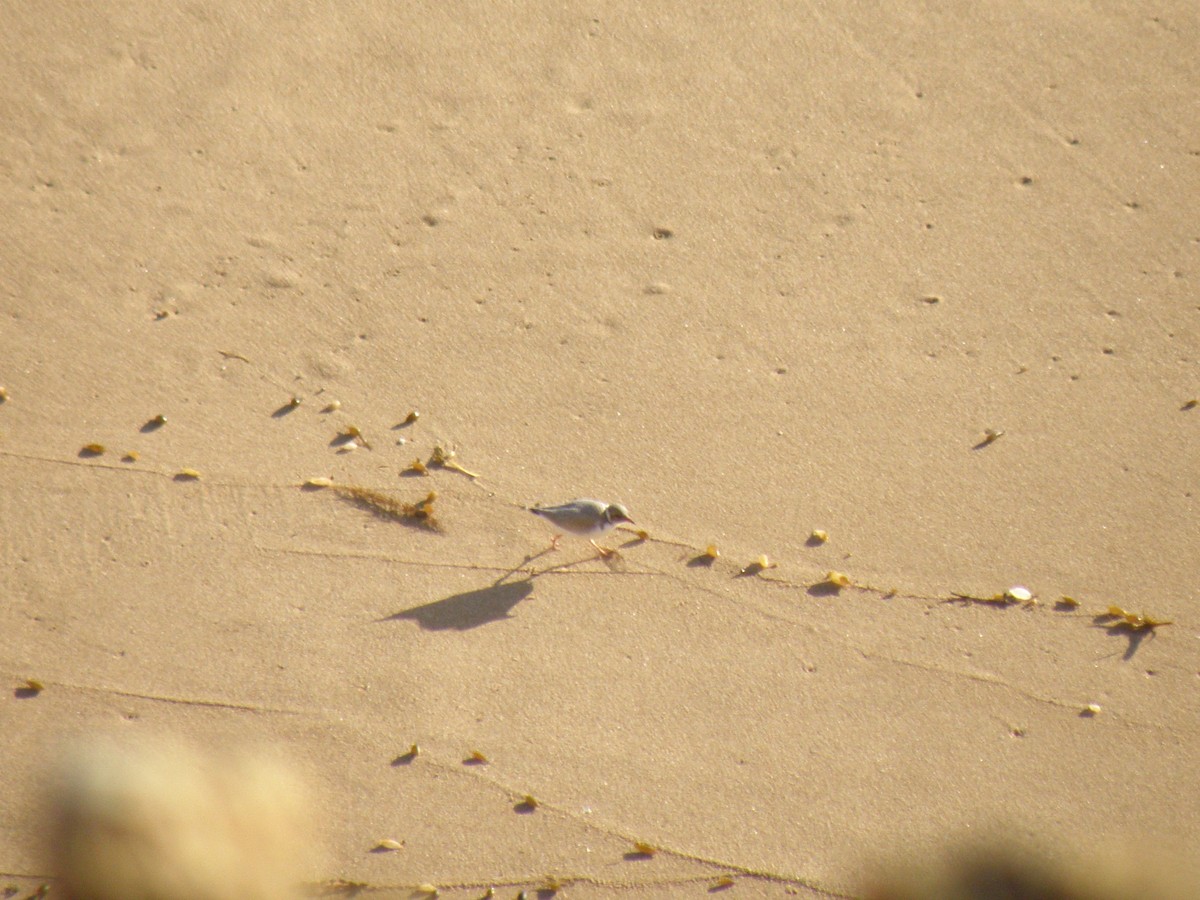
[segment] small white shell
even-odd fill
[[[1033,593],[1028,589],[1022,586],[1012,586],[1004,593],[1008,599],[1020,602],[1027,602],[1033,599]]]

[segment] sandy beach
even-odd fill
[[[1200,14],[1192,3],[970,5],[787,3],[712,10],[688,5],[243,4],[217,1],[167,5],[14,4],[0,12],[7,50],[0,60],[0,601],[0,886],[23,898],[56,879],[48,800],[65,747],[174,741],[199,754],[266,753],[305,787],[293,882],[328,895],[496,897],[861,896],[884,871],[939,861],[950,847],[996,845],[1059,867],[1122,856],[1176,875],[1194,871],[1200,828],[1200,290]],[[606,536],[609,560],[571,534],[549,551],[553,529],[525,507],[582,497],[624,503],[636,522]]]

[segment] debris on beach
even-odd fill
[[[835,570],[832,570],[827,573],[824,583],[840,588],[848,587],[852,585],[851,579],[843,573]]]
[[[778,567],[777,563],[771,561],[766,554],[763,554],[742,569],[740,574],[748,576],[760,574],[763,571]]]
[[[1143,614],[1128,611],[1119,606],[1110,605],[1105,612],[1097,616],[1097,620],[1107,624],[1110,629],[1123,629],[1135,631],[1151,630],[1158,627],[1173,624],[1171,620],[1162,620]]]
[[[438,445],[434,448],[428,464],[455,471],[473,479],[480,477],[477,473],[468,470],[456,461],[454,451]]]
[[[367,449],[372,449],[359,428],[354,425],[348,425],[338,434],[337,439],[344,442],[347,446],[356,442]]]

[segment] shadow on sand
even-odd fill
[[[453,630],[464,631],[492,622],[510,618],[511,609],[533,592],[532,578],[526,578],[518,581],[498,583],[487,587],[454,595],[392,614],[381,621],[409,620],[416,621],[423,630]]]

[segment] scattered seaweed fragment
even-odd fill
[[[979,450],[989,446],[1005,434],[1002,430],[988,428],[984,430],[982,439],[973,446],[972,450]]]
[[[394,767],[410,765],[417,757],[420,751],[418,745],[415,743],[411,745],[408,751],[398,756],[392,760],[391,765]]]
[[[193,481],[198,480],[202,477],[198,470],[191,468],[181,468],[174,476],[174,480],[179,481]]]
[[[409,473],[417,475],[428,475],[428,469],[424,462],[417,458],[404,470],[405,473]]]
[[[79,454],[81,457],[88,458],[100,456],[106,452],[106,448],[103,444],[97,443],[89,443],[81,448]]]
[[[436,492],[430,492],[422,499],[414,503],[408,503],[381,491],[354,485],[330,485],[331,489],[340,497],[351,503],[380,517],[437,532],[442,530],[440,523],[434,513],[433,505],[437,498]]]
[[[443,447],[439,445],[434,447],[428,464],[458,472],[472,479],[480,477],[477,473],[468,470],[456,461],[454,451]]]
[[[835,570],[831,570],[826,574],[825,583],[840,588],[848,587],[852,585],[851,579],[843,573]]]
[[[756,559],[741,569],[739,574],[745,576],[750,576],[757,575],[766,570],[776,568],[778,564],[770,560],[766,554],[762,554]]]
[[[1110,605],[1105,612],[1095,618],[1111,630],[1143,631],[1152,630],[1158,627],[1173,624],[1171,620],[1162,620],[1140,613],[1130,612],[1119,606]]]
[[[489,759],[481,752],[477,750],[470,750],[468,756],[463,761],[463,765],[486,765],[489,763]]]
[[[385,852],[393,852],[403,849],[403,843],[392,839],[382,839],[372,848],[372,852],[378,853]]]
[[[971,603],[1000,606],[1019,603],[1028,606],[1037,606],[1037,600],[1033,593],[1027,588],[1018,585],[1009,588],[1003,592],[988,596],[979,596],[957,592],[951,595],[954,600]]]
[[[367,449],[372,449],[370,445],[363,435],[360,429],[354,425],[349,425],[339,434],[339,438],[343,439],[347,444],[351,442],[356,442]]]
[[[19,699],[26,699],[35,697],[45,690],[45,684],[39,680],[34,678],[28,678],[15,688],[14,695]]]

